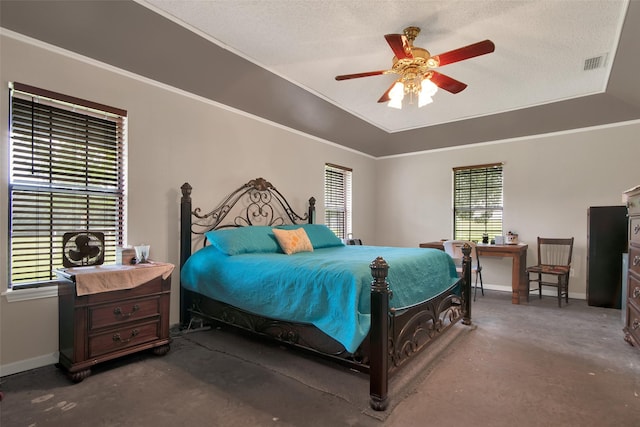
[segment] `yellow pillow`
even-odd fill
[[[307,234],[303,228],[300,228],[292,230],[278,229],[274,228],[273,231],[278,242],[283,251],[288,255],[299,252],[306,252],[304,251],[313,252],[313,247],[309,239]]]

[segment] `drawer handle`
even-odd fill
[[[640,233],[640,224],[636,224],[634,228],[634,234],[636,234]]]
[[[121,308],[120,307],[116,307],[113,312],[116,316],[120,316],[124,318],[128,318],[132,316],[135,312],[139,310],[140,308],[138,304],[135,304],[133,307],[131,312],[126,314],[123,313]]]
[[[633,262],[633,266],[637,266],[640,265],[640,256],[636,255],[637,256],[634,256]]]
[[[114,342],[119,343],[125,344],[128,343],[135,337],[139,334],[139,330],[137,329],[133,329],[135,330],[132,330],[129,338],[123,340],[120,335],[120,333],[118,333],[114,334],[112,338]]]
[[[640,296],[640,287],[635,287],[633,293],[633,298],[639,298]]]
[[[639,328],[640,326],[640,320],[636,319],[635,318],[632,324],[632,328],[635,330]]]

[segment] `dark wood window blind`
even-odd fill
[[[330,164],[325,164],[325,224],[340,238],[345,239],[352,232],[351,225],[351,205],[352,201],[351,190],[351,181],[352,169]]]
[[[62,237],[65,232],[86,230],[103,232],[105,236],[105,263],[115,262],[115,248],[123,243],[125,180],[125,133],[126,111],[20,84],[15,82],[11,91],[10,138],[11,142],[9,199],[10,213],[10,279],[12,287],[36,284],[55,279],[54,269],[62,267]]]
[[[490,239],[497,235],[503,234],[503,167],[501,163],[454,168],[454,239],[463,240],[469,240],[481,242],[483,233],[488,234]]]

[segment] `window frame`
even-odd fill
[[[464,240],[482,242],[482,236],[485,232],[491,240],[496,235],[502,235],[504,228],[504,163],[495,163],[458,167],[453,167],[453,239],[458,240]],[[464,216],[479,218],[485,217],[485,220],[469,220],[467,225],[461,225],[461,221]],[[490,212],[493,219],[486,218]]]
[[[57,284],[54,269],[62,267],[61,236],[67,231],[105,231],[105,263],[115,262],[116,247],[124,245],[126,225],[126,176],[127,172],[126,135],[127,111],[16,82],[10,82],[9,145],[8,221],[8,241],[9,255],[7,273],[9,290],[41,287]],[[24,268],[26,276],[18,278],[16,271],[20,269],[17,259],[20,245],[16,236],[20,234],[35,247],[29,248],[23,245],[25,257],[33,256],[35,268]],[[30,148],[32,152],[29,167],[22,149]],[[42,125],[45,119],[50,127],[46,129],[47,137],[43,137]],[[42,232],[43,224],[51,230],[48,235]],[[49,144],[47,149],[41,149],[45,141]],[[85,126],[81,133],[78,129],[83,122]],[[24,171],[31,167],[31,177]],[[84,162],[79,160],[81,153],[85,155]],[[74,133],[66,133],[72,125]],[[97,205],[98,201],[106,206]]]
[[[324,176],[325,224],[341,239],[351,238],[353,233],[352,228],[352,180],[353,170],[350,168],[326,162]]]

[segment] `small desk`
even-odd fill
[[[513,259],[512,270],[512,304],[520,304],[520,295],[526,295],[526,287],[527,283],[526,270],[526,260],[528,245],[524,244],[503,245],[477,244],[477,250],[478,256],[495,257],[509,257]],[[444,250],[443,241],[422,243],[418,246],[422,248],[432,248]]]

